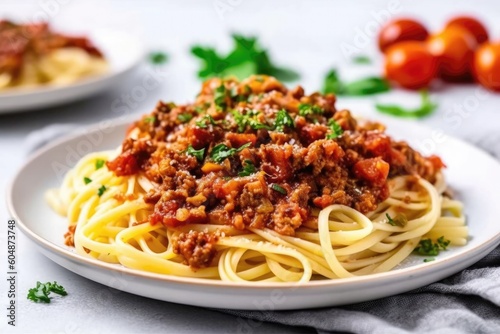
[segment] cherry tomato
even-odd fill
[[[429,36],[427,29],[420,23],[414,20],[410,19],[399,19],[392,21],[388,22],[381,30],[379,36],[379,47],[382,52],[385,52],[390,46],[403,41],[424,41]]]
[[[447,23],[446,28],[451,27],[460,27],[465,29],[469,31],[475,38],[478,44],[480,44],[487,41],[489,37],[486,29],[482,23],[476,19],[471,17],[463,16],[454,18]]]
[[[455,82],[464,82],[472,80],[472,64],[474,51],[478,45],[473,35],[463,28],[457,27],[449,27],[441,32],[430,37],[427,42],[428,50],[437,58],[438,64],[438,76],[446,81]]]
[[[430,82],[437,76],[437,65],[436,58],[427,50],[425,42],[411,41],[407,41],[393,45],[386,51],[385,66],[385,74],[387,79],[396,83],[403,87],[411,89],[418,89],[429,86]]]
[[[476,50],[474,58],[474,77],[480,84],[489,89],[496,91],[500,91],[500,43],[485,43]]]

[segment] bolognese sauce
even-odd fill
[[[348,110],[336,110],[334,95],[315,93],[307,96],[301,86],[289,90],[273,77],[258,75],[242,81],[214,78],[205,82],[194,103],[182,105],[159,102],[154,110],[133,125],[118,157],[106,164],[118,177],[142,173],[159,186],[146,196],[146,202],[154,204],[154,210],[149,219],[149,223],[175,227],[193,223],[230,224],[241,231],[247,227],[271,229],[283,235],[293,236],[296,229],[314,219],[313,208],[321,209],[333,204],[347,205],[363,213],[372,211],[389,196],[388,180],[398,175],[416,175],[432,182],[444,165],[438,157],[423,157],[405,142],[394,140],[386,134],[383,124],[357,121]],[[210,244],[216,237],[202,234],[190,235],[182,235],[175,249],[186,257],[191,267],[199,267],[209,262],[215,253]]]

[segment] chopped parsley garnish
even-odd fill
[[[156,65],[160,65],[166,63],[168,59],[168,57],[166,53],[159,51],[154,51],[156,52],[152,52],[149,54],[149,58],[150,62]]]
[[[213,148],[210,154],[211,157],[214,162],[219,163],[223,162],[226,158],[230,157],[236,153],[239,152],[248,147],[253,143],[249,142],[240,147],[236,149],[237,148],[230,148],[224,144],[219,144],[214,147]]]
[[[422,261],[425,262],[425,263],[435,261],[435,258],[427,258]]]
[[[244,176],[248,176],[255,173],[256,171],[256,169],[252,161],[247,159],[243,163],[243,170],[237,174],[242,177]]]
[[[83,180],[85,184],[88,184],[92,182],[92,180],[90,178],[86,177],[84,177]]]
[[[200,114],[205,113],[206,110],[199,106],[197,106],[193,109],[195,109],[196,113]]]
[[[195,124],[199,127],[202,128],[207,128],[209,124],[215,125],[219,124],[209,115],[204,115],[201,120],[196,122]]]
[[[229,92],[224,85],[225,84],[221,84],[220,86],[216,88],[214,95],[214,102],[217,107],[218,108],[224,110],[227,106],[226,99],[229,95],[228,94]]]
[[[95,163],[95,166],[96,170],[97,170],[103,167],[105,163],[105,160],[101,159],[97,159]]]
[[[189,155],[194,156],[199,162],[203,161],[205,150],[205,148],[203,148],[199,150],[194,149],[191,144],[185,151],[186,154]]]
[[[284,132],[284,127],[286,126],[290,128],[294,128],[295,124],[293,118],[289,115],[287,111],[283,109],[282,109],[280,110],[279,110],[276,116],[275,124],[274,128],[275,130],[280,132]]]
[[[259,122],[256,117],[259,113],[258,111],[248,110],[245,115],[241,113],[236,110],[235,109],[232,113],[235,121],[238,126],[237,132],[244,132],[247,126],[254,130],[263,129],[272,129],[269,125]]]
[[[412,109],[402,107],[402,106],[390,104],[376,104],[376,109],[382,113],[398,117],[411,118],[421,118],[429,115],[433,113],[436,109],[438,105],[430,100],[429,95],[427,90],[421,90],[420,93],[421,99],[421,103],[420,107]]]
[[[146,123],[154,124],[156,120],[156,117],[154,116],[150,116],[146,117],[142,120]]]
[[[35,288],[29,289],[28,293],[27,298],[33,301],[39,303],[37,302],[50,303],[52,299],[49,297],[50,293],[58,294],[62,296],[66,296],[67,294],[66,290],[62,286],[58,284],[54,281],[53,283],[49,282],[45,283],[42,283],[38,281]]]
[[[98,195],[100,198],[107,189],[104,185],[100,185],[102,186],[98,189]]]
[[[416,252],[421,255],[428,256],[436,256],[439,254],[440,250],[446,250],[450,243],[450,241],[445,239],[444,240],[444,236],[442,236],[437,239],[436,243],[433,243],[431,239],[425,239],[421,240],[419,244],[415,249]]]
[[[193,117],[194,116],[188,113],[178,114],[177,119],[182,123],[186,123],[190,121]]]
[[[233,35],[234,47],[229,54],[222,56],[213,48],[209,47],[195,46],[191,47],[191,53],[202,61],[202,67],[198,73],[198,77],[202,79],[213,77],[220,77],[235,76],[239,79],[242,80],[253,74],[264,74],[273,76],[282,81],[293,81],[299,78],[298,73],[290,69],[279,67],[273,64],[269,56],[268,51],[262,48],[258,43],[256,37],[247,37],[239,35]]]
[[[388,221],[386,222],[392,226],[398,226],[402,227],[406,226],[408,220],[406,216],[403,214],[397,214],[393,219],[387,212],[386,215]]]
[[[325,94],[329,93],[333,93],[337,95],[357,96],[370,95],[390,91],[390,86],[386,79],[379,77],[369,77],[351,82],[347,83],[341,81],[336,70],[331,70],[324,79],[323,91]]]
[[[275,183],[272,183],[270,187],[274,190],[284,195],[288,194],[287,193],[287,190],[281,186]]]
[[[308,104],[299,104],[299,115],[305,117],[309,115],[314,115],[312,114],[320,115],[324,113],[324,110],[319,107],[319,106]]]
[[[358,55],[352,59],[353,62],[359,64],[369,64],[371,63],[371,59],[367,56],[363,55]]]
[[[333,139],[337,138],[343,134],[343,130],[341,126],[333,119],[329,119],[331,120],[328,123],[328,124],[330,131],[331,132],[326,135],[326,139]]]

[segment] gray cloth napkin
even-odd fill
[[[255,311],[217,310],[238,317],[238,329],[240,333],[258,333],[260,324],[265,321],[294,326],[312,327],[319,333],[439,333],[500,333],[500,245],[481,261],[457,274],[436,283],[402,294],[367,302],[345,306],[306,310],[265,312]],[[28,152],[35,150],[63,134],[76,129],[77,125],[65,124],[54,124],[32,133],[26,138],[25,146]],[[475,138],[467,137],[469,141],[481,147],[500,159],[500,133],[493,132],[488,134],[482,133],[480,137]]]
[[[474,265],[446,279],[406,293],[372,301],[345,306],[306,310],[265,312],[255,311],[218,310],[241,318],[239,322],[242,333],[257,333],[260,322],[266,321],[288,325],[313,327],[320,333],[439,333],[500,333],[500,246]]]

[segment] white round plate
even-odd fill
[[[206,307],[257,310],[273,310],[296,309],[331,306],[361,302],[401,293],[440,280],[473,264],[493,250],[500,242],[500,225],[498,221],[497,203],[500,196],[500,164],[484,152],[457,139],[449,138],[437,146],[435,152],[443,158],[447,165],[446,176],[457,197],[464,202],[470,230],[470,239],[467,245],[441,252],[434,262],[423,263],[423,257],[414,255],[393,271],[372,275],[345,279],[314,281],[303,285],[271,283],[255,285],[179,277],[150,273],[126,268],[120,265],[108,264],[78,255],[64,245],[63,235],[68,227],[65,219],[54,213],[44,201],[44,194],[47,189],[60,186],[63,172],[73,166],[80,157],[92,151],[115,148],[122,142],[128,122],[118,122],[111,126],[101,125],[56,141],[31,156],[17,174],[8,191],[8,206],[19,227],[39,248],[41,252],[60,265],[80,275],[103,284],[131,293],[165,301]],[[424,142],[429,146],[432,130],[401,121],[387,120],[388,132],[398,139],[405,139],[417,147]],[[120,284],[116,284],[118,276]]]
[[[101,50],[108,61],[110,67],[108,72],[93,77],[85,78],[65,86],[58,86],[42,85],[35,87],[24,88],[22,87],[5,90],[0,90],[0,114],[7,113],[19,112],[50,107],[78,100],[100,92],[121,82],[140,62],[144,56],[144,47],[141,41],[136,37],[119,31],[101,30],[96,30],[87,34],[88,38]]]

